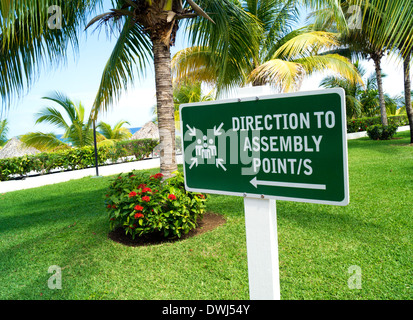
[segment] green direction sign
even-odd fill
[[[322,91],[244,98],[182,105],[180,109],[184,165],[185,183],[188,191],[255,197],[336,205],[348,205],[349,196],[345,101],[344,89],[331,89]]]

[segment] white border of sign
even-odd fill
[[[257,99],[264,100],[282,98],[307,96],[336,93],[341,97],[342,115],[342,128],[343,150],[344,186],[345,198],[341,202],[298,198],[262,195],[246,193],[231,192],[218,190],[200,189],[188,187],[186,180],[185,158],[184,149],[183,151],[183,162],[185,187],[187,191],[193,192],[206,193],[254,198],[299,202],[321,204],[343,206],[348,205],[350,200],[349,193],[348,157],[347,136],[346,108],[345,95],[345,90],[341,88],[334,89],[330,89],[311,91],[270,95],[260,95],[242,98],[228,99],[195,103],[183,104],[180,107],[180,116],[182,148],[184,148],[184,140],[182,116],[182,110],[183,108],[207,105],[211,105],[233,103],[247,101],[252,101]]]

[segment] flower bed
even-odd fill
[[[167,238],[179,238],[195,228],[205,212],[207,196],[204,194],[187,192],[184,187],[184,181],[183,174],[176,171],[174,177],[164,180],[161,173],[150,175],[146,173],[138,173],[132,172],[125,175],[120,175],[113,180],[105,196],[105,205],[108,211],[110,227],[112,231],[116,228],[123,228],[126,234],[131,235],[133,238],[150,234],[157,234]]]

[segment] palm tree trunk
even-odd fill
[[[405,100],[406,110],[409,122],[410,128],[411,143],[413,144],[413,111],[411,97],[411,88],[410,69],[410,65],[412,52],[410,52],[404,59],[404,76],[405,96]]]
[[[384,93],[383,86],[382,78],[381,61],[381,55],[375,54],[377,55],[373,55],[372,59],[373,59],[375,66],[377,81],[379,95],[379,99],[381,116],[382,125],[388,125],[387,113],[385,103]]]
[[[157,106],[158,126],[160,138],[160,165],[161,173],[167,178],[171,177],[173,172],[177,170],[177,166],[175,156],[175,134],[174,111],[172,81],[170,48],[159,39],[152,39],[154,59],[155,73],[156,88]]]

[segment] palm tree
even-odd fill
[[[347,118],[366,116],[371,117],[380,114],[380,103],[377,79],[375,73],[374,73],[363,80],[363,85],[358,84],[354,84],[341,77],[331,76],[324,78],[320,84],[320,86],[327,88],[333,88],[340,87],[344,89],[346,93],[346,98]],[[403,111],[399,108],[400,104],[400,96],[392,97],[385,93],[384,96],[386,108],[388,114],[396,115],[396,113]],[[366,71],[360,64],[358,60],[354,64],[362,78],[366,75]],[[383,78],[387,76],[386,74],[382,74]]]
[[[336,30],[341,33],[340,38],[341,45],[345,47],[348,55],[357,56],[357,58],[366,59],[370,59],[374,62],[377,81],[380,108],[381,112],[382,122],[384,125],[388,125],[385,103],[384,89],[383,88],[381,62],[384,55],[388,52],[388,48],[382,45],[378,45],[374,38],[369,38],[370,31],[367,31],[372,27],[366,24],[367,18],[360,21],[361,25],[358,27],[354,27],[348,28],[348,25],[345,25],[334,19],[332,14],[328,12],[330,10],[326,10],[322,10],[313,14],[316,19],[314,25],[317,31],[320,27],[323,30]],[[362,7],[366,16],[376,9],[370,6],[364,2],[360,2],[360,13]],[[340,4],[343,12],[349,12],[349,8],[351,7],[351,1],[341,1]],[[355,13],[352,11],[344,17],[348,19]]]
[[[382,114],[380,104],[380,95],[379,93],[377,77],[375,73],[373,73],[364,81],[365,85],[363,89],[359,91],[359,99],[362,106],[362,112],[364,116],[370,117],[377,116]],[[383,93],[383,97],[385,102],[386,114],[393,114],[397,108],[399,103],[398,97],[391,97],[388,93]],[[387,75],[383,73],[381,76],[383,78],[387,77]]]
[[[130,123],[126,121],[122,120],[119,120],[112,128],[109,124],[102,121],[97,125],[97,128],[101,130],[98,132],[101,136],[100,145],[112,145],[117,141],[128,139],[132,136],[132,134],[128,128],[122,127],[126,124],[130,125]]]
[[[7,119],[5,119],[0,121],[0,147],[4,146],[8,140],[7,136],[9,128],[8,127],[8,123]]]
[[[213,100],[213,96],[212,91],[205,94],[202,91],[202,83],[199,81],[192,82],[184,81],[180,83],[175,83],[173,88],[174,110],[174,115],[175,121],[177,125],[177,129],[179,129],[179,119],[180,121],[179,112],[179,108],[181,104],[209,101]]]
[[[220,74],[223,57],[219,56],[207,46],[196,46],[182,50],[173,57],[173,68],[177,80],[187,78],[192,80],[199,79],[216,85],[218,93],[230,87],[250,84],[254,86],[270,84],[276,87],[281,91],[294,91],[299,89],[304,77],[319,71],[332,70],[355,83],[361,81],[357,71],[348,59],[336,54],[321,54],[325,50],[339,45],[335,34],[321,31],[309,31],[307,27],[293,31],[292,26],[296,21],[298,16],[297,7],[297,1],[281,1],[273,0],[261,1],[256,0],[252,1],[244,1],[244,10],[255,18],[262,26],[259,35],[259,45],[250,55],[246,54],[241,60],[228,54],[227,71],[224,75]],[[231,52],[231,47],[227,50]]]
[[[346,113],[348,118],[354,118],[361,117],[363,110],[363,106],[360,100],[360,94],[363,90],[363,85],[357,83],[353,83],[342,77],[333,75],[323,78],[319,86],[326,88],[342,88],[345,90],[346,102]],[[361,77],[365,77],[366,71],[361,65],[358,60],[354,64]]]
[[[191,30],[190,36],[210,42],[217,52],[225,52],[228,42],[238,37],[234,30],[256,29],[255,21],[238,6],[238,1],[228,0],[217,1],[211,0],[198,1],[200,7],[193,0],[187,0],[184,7],[181,0],[167,0],[153,1],[149,0],[129,1],[116,1],[117,7],[109,12],[98,16],[90,21],[88,27],[97,22],[101,24],[112,22],[118,24],[121,29],[120,35],[103,73],[101,83],[94,104],[94,119],[100,110],[107,110],[109,106],[127,86],[128,82],[133,80],[134,67],[139,70],[143,70],[152,58],[155,68],[155,81],[157,96],[157,113],[161,152],[161,172],[168,178],[177,168],[175,157],[175,134],[174,111],[170,47],[174,45],[179,25],[181,20],[188,19],[187,28]],[[254,33],[243,39],[238,39],[238,56],[243,55],[242,51],[255,43]],[[213,20],[205,12],[211,13]]]
[[[75,103],[65,95],[59,92],[54,92],[51,96],[42,98],[44,99],[55,102],[63,109],[64,113],[53,107],[46,107],[37,114],[36,124],[43,123],[47,123],[52,125],[59,129],[63,130],[62,140],[64,140],[76,147],[81,147],[91,145],[93,144],[93,135],[92,124],[88,117],[85,117],[85,109],[81,102]],[[32,132],[22,136],[22,140],[26,145],[38,148],[44,150],[51,150],[63,144],[54,133],[47,134],[40,132]]]
[[[364,0],[347,0],[345,1],[339,1],[344,13],[351,7],[359,9],[362,16],[361,22],[361,28],[339,28],[343,35],[343,40],[352,49],[374,61],[376,72],[380,102],[381,115],[383,124],[387,124],[387,117],[385,105],[385,97],[381,79],[381,59],[385,53],[399,49],[403,57],[408,61],[411,53],[413,42],[412,32],[413,24],[413,4],[411,0],[369,0],[368,2]],[[321,14],[322,25],[331,26],[331,19],[325,19],[332,14]],[[409,81],[405,81],[405,95],[408,106],[410,88]],[[412,143],[413,141],[413,110],[409,119],[411,126]],[[410,80],[406,76],[408,70],[409,62],[405,61],[405,79]],[[334,25],[346,25],[341,22]]]
[[[413,48],[412,51],[406,54],[406,55],[403,62],[404,78],[404,89],[405,102],[406,112],[408,117],[410,129],[410,143],[413,144],[413,112],[411,84],[411,76],[410,67],[411,59],[413,52]]]

